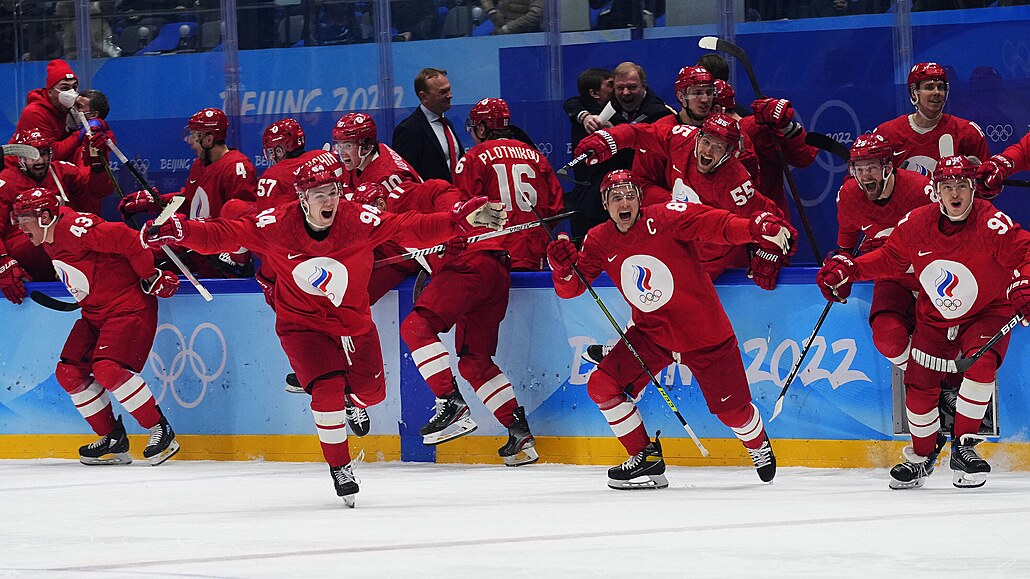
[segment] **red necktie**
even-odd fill
[[[456,168],[458,159],[457,157],[458,145],[450,124],[445,118],[440,117],[440,121],[444,129],[445,135],[447,139],[450,164],[450,172],[454,175]]]

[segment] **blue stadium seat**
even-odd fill
[[[142,54],[158,54],[175,51],[179,48],[180,42],[185,36],[195,49],[198,26],[196,22],[175,22],[166,24],[162,26],[158,35],[139,52]],[[181,29],[185,30],[186,33],[184,37]]]

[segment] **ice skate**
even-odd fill
[[[916,454],[912,446],[907,446],[903,449],[902,454],[906,461],[895,466],[890,471],[891,480],[889,484],[890,489],[902,490],[922,487],[926,480],[933,472],[940,453],[947,441],[946,437],[942,432],[938,432],[935,447],[929,456],[924,457]]]
[[[515,421],[508,427],[509,435],[507,443],[498,450],[498,454],[503,458],[506,466],[519,466],[536,462],[539,457],[535,449],[535,439],[530,431],[524,408],[520,406],[513,411]]]
[[[355,436],[362,437],[368,434],[370,430],[370,418],[367,413],[366,409],[354,405],[348,396],[345,407],[347,424]]]
[[[351,508],[355,508],[355,496],[359,491],[359,485],[357,480],[353,473],[352,466],[353,462],[346,465],[334,467],[329,467],[331,475],[333,479],[336,490],[338,496],[342,498],[346,506]]]
[[[289,393],[300,394],[306,393],[305,389],[301,385],[296,374],[291,372],[285,377],[286,384],[285,391]]]
[[[419,429],[425,445],[436,445],[469,434],[477,429],[477,424],[472,420],[469,408],[456,387],[453,392],[442,398],[437,398],[435,414],[426,425]]]
[[[120,415],[112,431],[94,442],[83,446],[79,450],[81,463],[87,465],[130,465],[133,459],[129,453],[129,440],[127,436]]]
[[[991,467],[976,451],[974,447],[985,439],[983,437],[967,434],[952,442],[950,466],[953,471],[953,485],[958,488],[980,488],[986,483],[987,474],[991,472]]]
[[[147,446],[144,451],[144,456],[149,462],[151,466],[156,466],[161,464],[173,456],[179,451],[180,447],[179,443],[175,439],[175,433],[163,415],[162,416],[160,422],[156,425],[150,428],[150,438]]]
[[[653,442],[651,442],[639,453],[618,466],[610,468],[608,472],[608,487],[619,490],[654,489],[668,488],[668,481],[664,474],[666,466],[662,454],[661,445],[659,439],[660,431],[658,431]]]
[[[601,361],[611,350],[614,346],[610,345],[593,344],[588,346],[581,355],[582,360],[594,365],[598,365]]]
[[[769,440],[767,436],[762,445],[757,449],[746,449],[752,460],[756,468],[758,475],[762,481],[767,483],[772,481],[776,473],[776,460]]]

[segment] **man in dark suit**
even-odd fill
[[[425,179],[442,179],[452,183],[454,167],[465,151],[450,120],[442,115],[451,108],[451,86],[444,69],[424,68],[415,78],[414,87],[421,104],[414,112],[397,126],[393,135],[393,149],[398,153]]]

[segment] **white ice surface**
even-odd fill
[[[0,576],[61,577],[447,577],[657,577],[882,576],[891,572],[907,578],[969,575],[1030,577],[1030,473],[994,473],[982,490],[953,489],[945,460],[923,490],[889,491],[886,470],[781,469],[773,485],[762,485],[751,468],[669,468],[670,489],[658,491],[607,490],[605,468],[546,464],[519,467],[386,463],[360,464],[356,470],[362,484],[355,509],[346,509],[336,496],[325,464],[307,463],[169,461],[156,469],[139,462],[127,467],[88,467],[62,460],[0,461]]]

